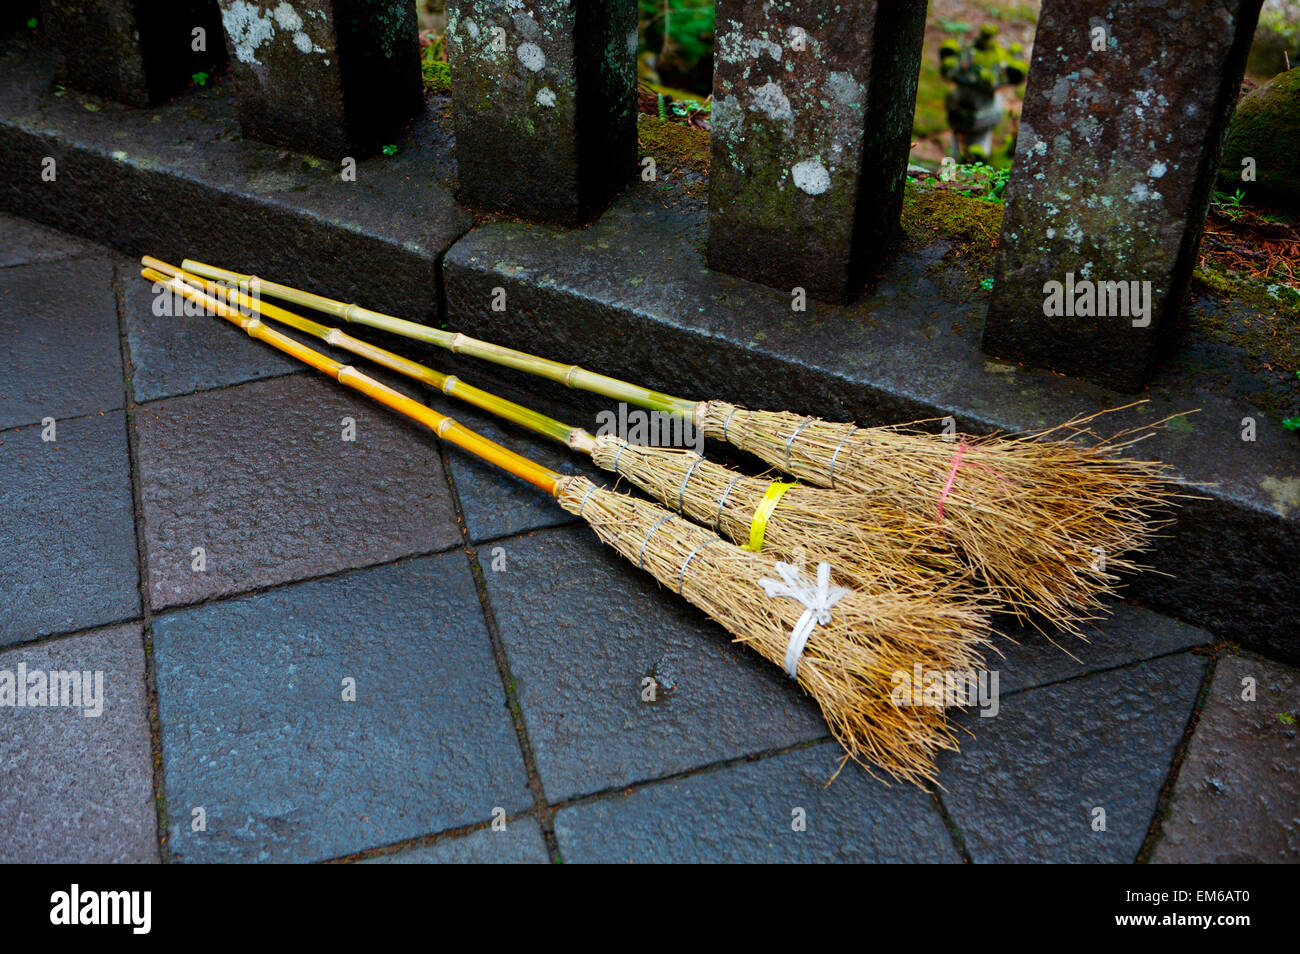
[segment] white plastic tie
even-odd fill
[[[775,568],[781,579],[762,578],[758,582],[769,598],[783,597],[797,600],[806,608],[793,628],[785,655],[785,669],[791,679],[797,678],[798,666],[807,642],[816,626],[828,624],[832,619],[830,611],[839,600],[850,592],[848,588],[830,585],[831,565],[824,562],[818,564],[816,581],[810,580],[801,573],[800,567],[777,561]]]

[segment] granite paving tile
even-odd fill
[[[1253,658],[1228,656],[1219,661],[1210,690],[1173,791],[1173,796],[1151,861],[1167,863],[1300,863],[1300,676],[1296,669]]]
[[[1045,634],[1031,628],[1003,623],[998,628],[1014,640],[995,639],[993,643],[1004,655],[1000,658],[990,653],[989,666],[999,670],[1000,693],[1009,693],[1103,669],[1112,668],[1194,647],[1212,644],[1215,638],[1207,631],[1131,604],[1111,603],[1103,619],[1085,627],[1086,640],[1064,633]]]
[[[111,260],[88,257],[0,269],[0,429],[41,422],[48,417],[62,419],[121,409],[124,405],[120,340]]]
[[[773,863],[871,862],[952,863],[961,862],[931,794],[911,785],[885,785],[851,764],[828,786],[843,753],[836,743],[826,743],[687,777],[653,784],[627,794],[611,795],[562,810],[556,817],[556,835],[564,862]]]
[[[0,213],[0,268],[42,262],[88,254],[98,254],[104,250],[88,242],[24,219]]]
[[[153,629],[171,851],[182,861],[321,861],[490,819],[499,807],[509,816],[532,806],[525,769],[465,554],[454,552],[360,571],[168,613],[155,620]]]
[[[145,687],[145,661],[139,625],[129,624],[0,652],[0,864],[158,862],[157,818],[153,786],[153,764]],[[15,707],[19,671],[24,673],[28,702],[42,682],[51,688],[44,707]],[[65,681],[52,677],[56,673],[85,675]],[[80,706],[54,705],[56,685],[60,703],[80,702]],[[71,692],[80,685],[80,698]]]
[[[442,839],[430,845],[413,848],[361,862],[367,864],[549,864],[549,857],[540,828],[533,818],[524,818],[509,822],[504,830],[486,828],[467,835]]]
[[[963,740],[961,752],[940,758],[940,781],[946,790],[942,796],[974,862],[1134,862],[1155,813],[1158,797],[1187,724],[1203,678],[1206,659],[1185,653],[1012,695],[1001,700],[995,717],[960,716],[976,737]]]
[[[139,407],[136,419],[139,436],[140,476],[150,574],[150,599],[155,608],[185,604],[262,586],[388,561],[402,556],[446,549],[463,542],[434,440],[428,431],[325,379],[291,376],[170,399]],[[355,441],[344,440],[345,417],[355,422]],[[203,570],[196,570],[195,548],[203,548]]]
[[[139,264],[125,262],[120,268],[124,300],[124,317],[130,352],[133,391],[137,401],[142,402],[303,370],[301,363],[252,338],[225,319],[216,316],[185,314],[186,300],[176,301],[174,294],[156,294],[154,285],[139,277]]]
[[[54,633],[69,632],[136,617],[140,610],[136,544],[125,422],[121,411],[56,422],[52,441],[43,441],[44,427],[38,426],[0,432],[0,536],[5,548],[0,564],[0,647]]]
[[[553,801],[647,780],[725,759],[827,736],[829,732],[816,705],[775,666],[735,644],[720,626],[599,542],[583,525],[543,531],[501,542],[502,569],[493,571],[490,554],[484,561],[486,583],[547,798]]]

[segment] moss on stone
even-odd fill
[[[1223,299],[1231,299],[1245,304],[1262,313],[1284,319],[1285,326],[1295,333],[1296,339],[1300,342],[1300,293],[1288,286],[1273,284],[1210,264],[1194,272],[1193,286]]]
[[[451,88],[450,65],[444,61],[435,61],[422,63],[424,89],[426,93],[439,94],[450,94]]]
[[[706,130],[641,114],[638,118],[638,136],[641,154],[655,157],[656,162],[669,162],[702,174],[709,172],[710,138]]]
[[[1294,205],[1300,205],[1300,151],[1295,147],[1300,141],[1300,66],[1275,77],[1266,85],[1249,93],[1238,105],[1225,147],[1220,173],[1233,186],[1239,184],[1248,191],[1253,190],[1275,200],[1280,199]],[[1243,160],[1247,158],[1254,159],[1256,178],[1254,183],[1242,182]]]
[[[991,275],[1003,211],[1001,204],[966,197],[954,192],[916,188],[909,183],[905,191],[901,218],[903,230],[909,242],[925,245],[937,239],[949,240],[954,246],[950,254],[980,277]]]
[[[1300,385],[1294,373],[1300,368],[1300,294],[1285,286],[1274,286],[1241,274],[1211,265],[1194,272],[1191,291],[1193,295],[1210,295],[1228,305],[1245,306],[1236,310],[1218,305],[1207,307],[1189,307],[1187,311],[1192,333],[1226,344],[1235,356],[1234,362],[1258,382],[1244,396],[1263,411],[1278,417],[1289,416],[1300,406]]]

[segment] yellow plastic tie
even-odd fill
[[[762,500],[756,509],[751,523],[749,543],[742,546],[744,550],[756,553],[760,551],[763,545],[765,532],[768,521],[785,492],[792,487],[797,485],[793,482],[785,482],[775,481],[768,488]]]

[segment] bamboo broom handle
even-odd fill
[[[253,276],[186,259],[181,265],[184,270],[207,278],[233,283],[243,289],[257,292],[264,291],[275,297],[353,322],[429,343],[452,352],[467,355],[560,383],[571,388],[584,390],[651,410],[674,414],[694,421],[699,402],[675,397],[572,365],[568,365],[489,343],[460,333],[449,332],[377,312]]]
[[[232,287],[219,285],[146,255],[141,260],[144,265],[173,278],[179,278],[211,296],[228,301],[232,299],[238,307],[312,335],[331,345],[353,353],[426,384],[448,395],[570,447],[590,453],[594,448],[594,438],[583,429],[571,426],[466,383],[454,376],[445,374],[347,334],[339,329],[325,325],[260,300]]]
[[[188,299],[205,307],[242,328],[246,333],[309,365],[352,388],[428,427],[440,438],[458,446],[555,496],[558,492],[561,475],[485,438],[448,417],[375,380],[351,367],[322,354],[267,326],[257,317],[245,317],[226,304],[185,283],[179,276],[170,278],[156,269],[147,267],[141,271],[145,279],[166,284]]]

